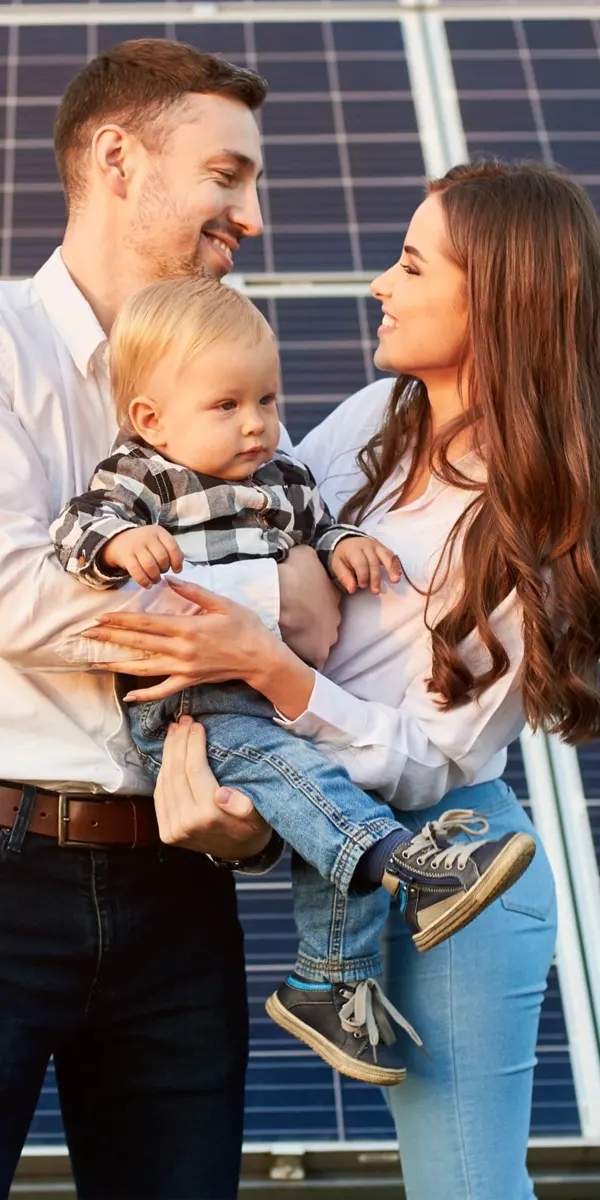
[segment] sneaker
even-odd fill
[[[355,1079],[380,1086],[390,1086],[403,1082],[406,1074],[389,1018],[406,1031],[417,1045],[423,1046],[417,1033],[386,997],[376,980],[371,978],[355,983],[314,984],[291,975],[266,1001],[266,1011],[273,1021],[311,1048],[327,1063],[341,1073]]]
[[[488,831],[490,825],[482,816],[470,810],[449,810],[438,821],[430,822],[408,843],[398,847],[389,860],[382,882],[384,887],[399,900],[404,919],[419,950],[425,952],[448,938],[476,917],[520,877],[534,857],[536,844],[532,836],[523,832],[508,833],[498,840],[453,844],[446,840],[462,832],[471,837]]]

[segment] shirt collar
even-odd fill
[[[87,379],[92,359],[98,349],[107,345],[107,338],[92,309],[66,268],[59,246],[34,277],[34,286],[51,321],[67,348],[79,372]]]

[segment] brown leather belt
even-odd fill
[[[35,801],[27,831],[56,838],[60,846],[101,849],[119,846],[140,849],[160,842],[152,797],[124,796],[114,799],[93,799],[87,796],[36,790]],[[1,782],[0,787],[0,827],[10,828],[14,826],[24,785]]]

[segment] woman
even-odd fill
[[[375,363],[399,376],[390,396],[385,381],[366,389],[336,410],[299,448],[333,508],[387,542],[403,562],[404,578],[375,597],[364,590],[344,602],[341,634],[323,675],[317,674],[240,607],[179,583],[176,588],[205,607],[204,616],[165,620],[145,634],[143,618],[118,616],[100,636],[141,649],[150,656],[144,664],[122,663],[116,669],[173,678],[145,693],[156,697],[193,682],[242,678],[267,696],[296,732],[327,746],[361,786],[378,790],[415,829],[447,808],[469,808],[485,816],[492,837],[530,825],[514,796],[500,780],[506,748],[525,720],[575,742],[600,733],[596,669],[600,648],[600,233],[592,207],[578,185],[546,167],[492,163],[458,167],[433,185],[411,222],[400,261],[371,286],[384,311]],[[431,1061],[406,1044],[408,1080],[391,1095],[409,1200],[436,1200],[440,1193],[462,1200],[525,1200],[533,1194],[525,1163],[538,1018],[556,933],[553,882],[541,847],[531,867],[505,898],[449,942],[420,957],[396,919],[389,926],[387,992],[423,1036]],[[166,837],[193,843],[193,803],[177,814],[163,782],[157,798]],[[202,734],[184,726],[175,736],[180,754],[195,756]]]

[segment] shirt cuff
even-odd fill
[[[346,748],[362,738],[366,730],[364,704],[319,673],[315,672],[315,682],[307,709],[294,720],[289,720],[280,713],[274,718],[275,722],[298,736],[317,741],[325,741],[339,748]]]
[[[246,875],[261,875],[270,871],[282,858],[285,848],[285,842],[274,829],[269,842],[263,851],[253,857],[243,860],[226,860],[207,855],[215,865]]]

